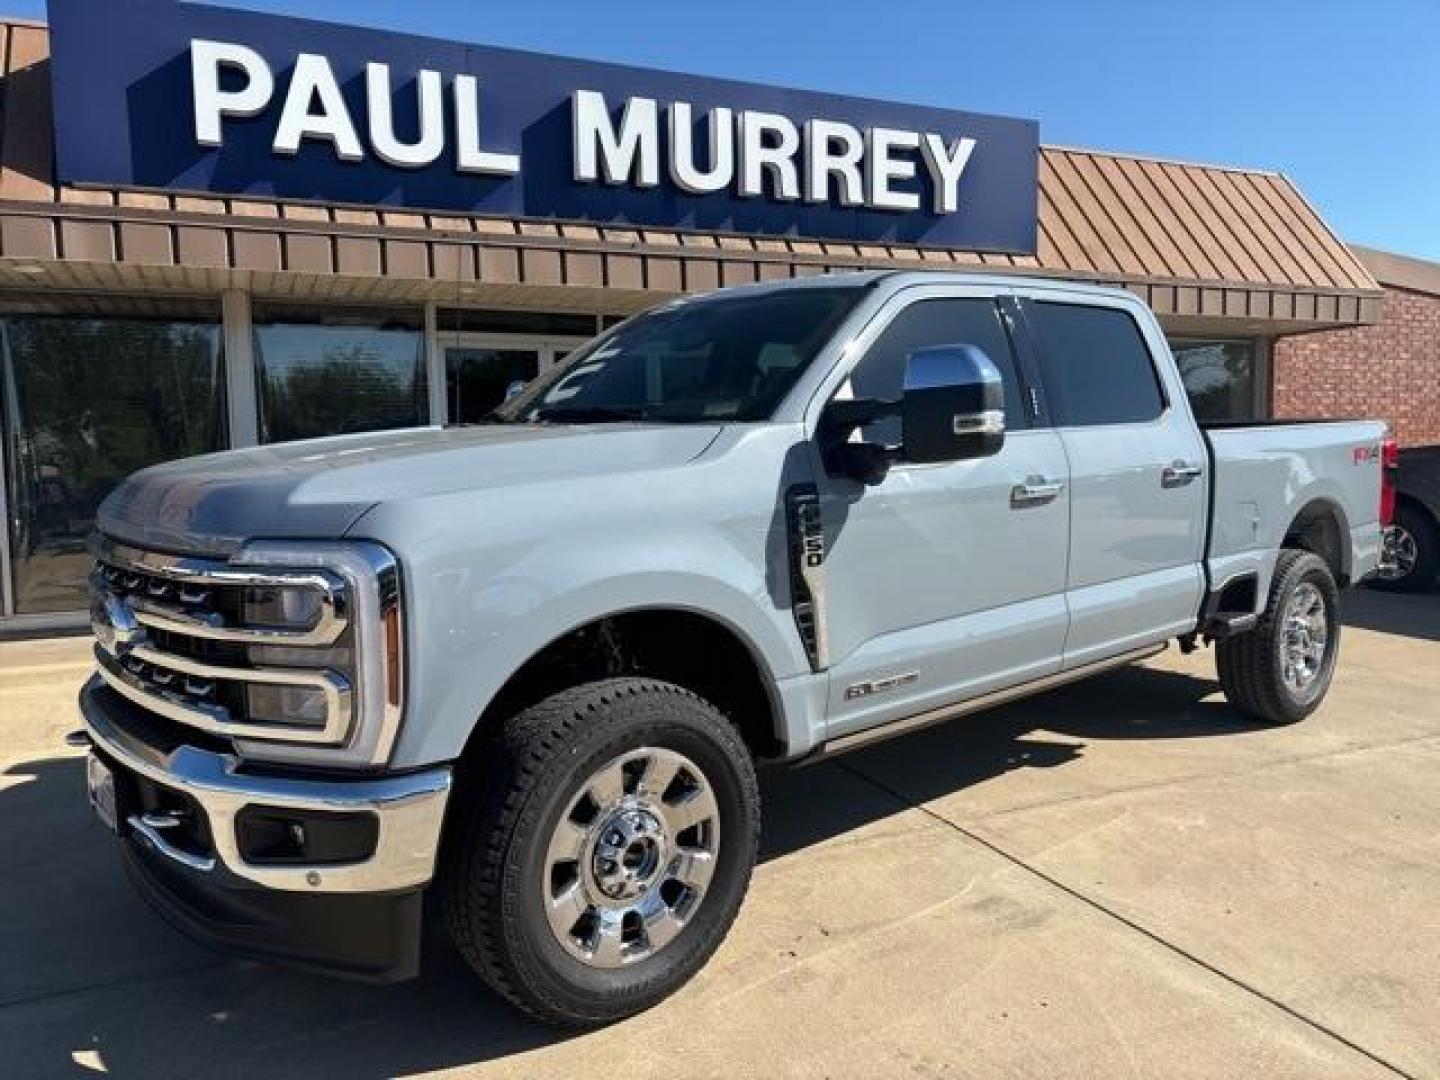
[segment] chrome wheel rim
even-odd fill
[[[1282,677],[1287,688],[1296,693],[1307,691],[1321,675],[1330,637],[1325,600],[1318,587],[1307,580],[1298,586],[1286,605],[1283,618],[1283,636],[1281,650]]]
[[[1414,570],[1418,557],[1418,547],[1414,536],[1401,525],[1391,525],[1386,528],[1384,536],[1385,552],[1386,556],[1378,572],[1378,576],[1385,580],[1398,580],[1408,577]]]
[[[695,916],[710,884],[719,852],[720,816],[713,789],[702,771],[684,755],[665,748],[642,747],[615,757],[589,777],[570,801],[552,833],[544,862],[542,888],[548,922],[558,942],[575,958],[592,967],[615,968],[648,959],[671,943]]]

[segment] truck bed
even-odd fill
[[[1381,477],[1381,442],[1386,432],[1385,424],[1374,421],[1311,420],[1202,424],[1211,464],[1211,514],[1207,550],[1207,571],[1212,589],[1222,588],[1227,581],[1251,572],[1258,574],[1257,603],[1263,603],[1277,554],[1287,536],[1310,528],[1317,543],[1334,544],[1334,556],[1342,577],[1355,582],[1374,571],[1381,549],[1380,497]]]

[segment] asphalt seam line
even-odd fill
[[[1141,935],[1162,948],[1282,1012],[1303,1025],[1337,1042],[1404,1080],[1419,1080],[1416,1075],[1408,1072],[1344,1035],[1237,976],[1230,973],[1110,907],[1003,849],[998,844],[913,800],[891,786],[843,761],[834,761],[836,766],[887,795],[905,807],[917,810],[956,833],[985,848],[1005,861],[1060,891],[1106,917]]]

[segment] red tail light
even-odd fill
[[[1393,521],[1396,504],[1396,476],[1399,464],[1399,450],[1397,441],[1394,437],[1383,440],[1381,450],[1382,469],[1381,474],[1380,505],[1380,520],[1382,525],[1390,525]]]

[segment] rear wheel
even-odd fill
[[[1272,723],[1293,723],[1317,709],[1330,687],[1339,646],[1338,589],[1329,567],[1320,556],[1288,548],[1279,554],[1265,611],[1252,630],[1218,642],[1216,654],[1218,673],[1227,699],[1242,712]]]
[[[1409,592],[1424,590],[1434,585],[1440,572],[1440,527],[1427,512],[1413,505],[1403,504],[1397,508],[1394,522],[1386,530],[1387,553],[1390,557],[1389,569],[1381,570],[1369,583],[1382,590]]]
[[[648,1008],[679,988],[703,966],[728,931],[746,891],[758,846],[759,796],[751,758],[737,732],[714,707],[679,687],[651,679],[611,679],[563,691],[507,719],[460,796],[441,874],[441,898],[456,947],[485,980],[513,1003],[542,1020],[569,1026],[590,1026],[611,1022]]]

